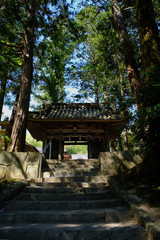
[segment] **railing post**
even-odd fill
[[[46,151],[49,146],[50,145],[50,149],[51,149],[51,145],[50,144],[51,144],[52,138],[45,147],[42,152],[40,158],[39,170],[39,174],[38,181],[40,182],[41,175],[42,165],[42,161],[43,155]]]
[[[42,163],[42,154],[41,152],[40,160],[39,173],[38,183],[39,182],[40,182],[41,175]]]
[[[51,159],[52,146],[52,140],[50,140],[50,144],[49,153],[49,159]]]

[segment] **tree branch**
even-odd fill
[[[8,75],[10,76],[7,76],[8,80],[12,81],[19,84],[21,82],[19,81],[14,79],[12,75]]]
[[[24,28],[25,26],[25,25],[20,15],[19,16],[19,11],[17,9],[15,5],[14,6],[14,14],[18,21],[19,20],[23,26]]]
[[[30,10],[27,0],[24,0],[26,6],[28,10]]]
[[[96,14],[92,20],[92,24],[93,22],[98,15],[101,11],[103,8],[104,10],[104,8],[107,3],[106,2],[100,7],[99,8],[99,9]]]
[[[13,44],[11,43],[0,42],[0,46],[1,45],[9,47],[22,48],[22,46],[23,48],[22,43]]]

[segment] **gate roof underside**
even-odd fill
[[[38,140],[43,140],[46,138],[65,138],[70,136],[75,137],[80,137],[78,136],[86,137],[90,136],[93,138],[107,138],[113,139],[117,138],[120,133],[123,129],[125,125],[128,121],[128,118],[125,113],[116,113],[110,108],[106,104],[84,103],[59,103],[57,104],[48,104],[44,105],[39,111],[33,112],[29,112],[28,118],[28,122],[27,127],[30,132],[32,136]]]

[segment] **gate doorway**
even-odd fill
[[[71,155],[71,159],[88,159],[88,145],[87,141],[65,141],[64,144],[64,152]]]

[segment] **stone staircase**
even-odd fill
[[[76,160],[57,162],[57,160],[48,160],[48,164],[47,168],[43,169],[41,181],[40,183],[33,183],[28,186],[18,195],[11,201],[4,206],[4,212],[0,214],[0,239],[17,240],[21,239],[26,240],[30,239],[49,240],[121,240],[147,240],[146,232],[132,221],[130,212],[123,204],[120,199],[117,199],[107,184],[107,177],[101,176],[99,172],[99,167],[98,160]]]

